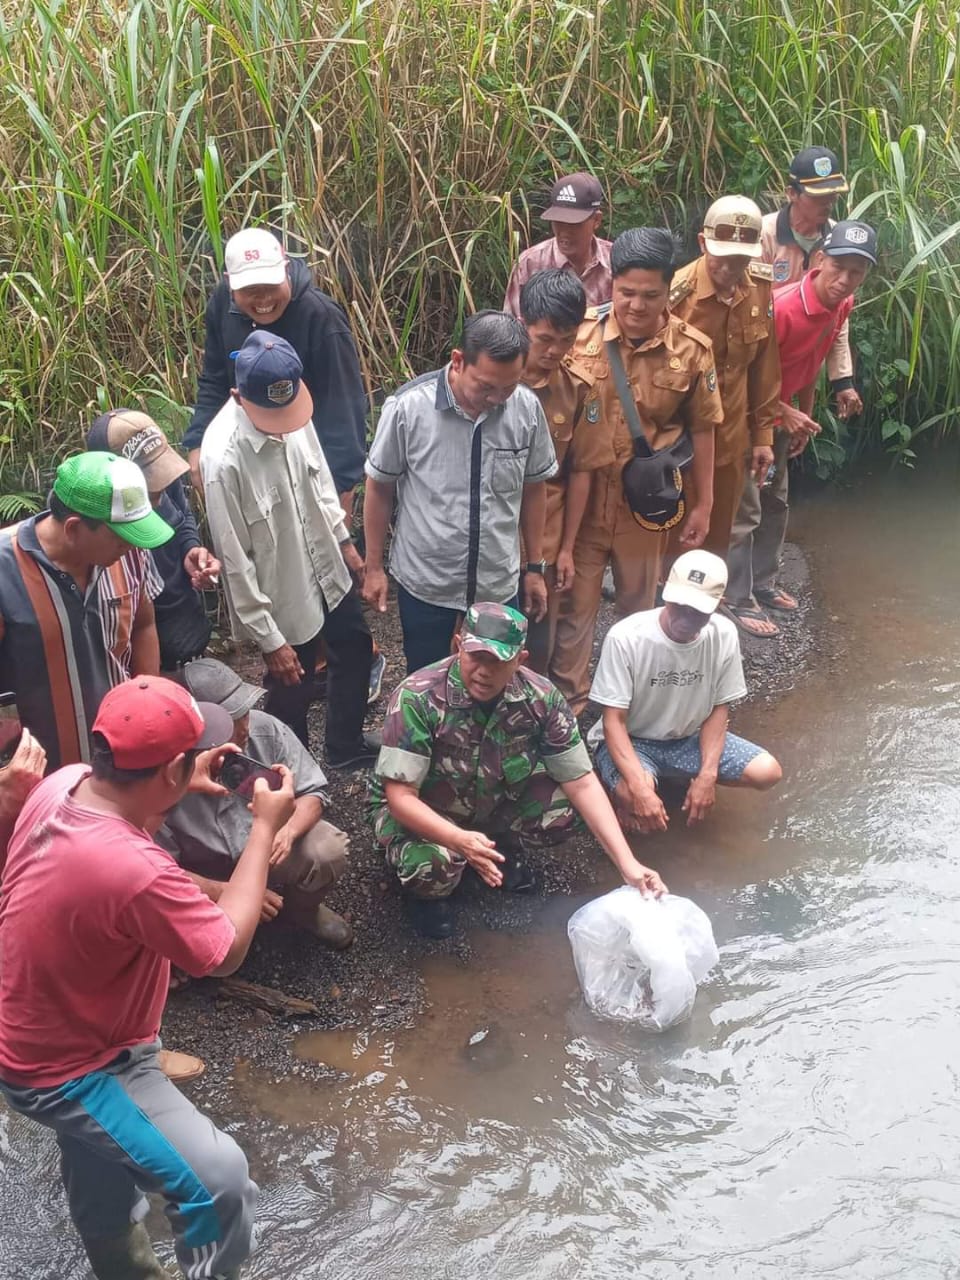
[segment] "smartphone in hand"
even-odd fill
[[[9,764],[12,757],[15,752],[22,733],[22,727],[16,702],[16,695],[12,692],[0,693],[0,767],[4,767]]]
[[[282,775],[278,770],[264,765],[244,754],[235,752],[225,755],[217,779],[224,786],[233,793],[248,801],[252,800],[255,781],[259,778],[263,778],[271,791],[282,787]]]

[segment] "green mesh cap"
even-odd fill
[[[466,613],[461,631],[461,649],[467,652],[489,652],[500,660],[509,661],[523,649],[527,633],[527,620],[523,614],[508,606],[483,602],[471,606]]]
[[[135,463],[107,452],[91,451],[68,458],[57,469],[53,490],[58,499],[73,512],[104,523],[123,540],[136,547],[150,549],[163,545],[173,537],[174,531],[152,508],[143,473]]]

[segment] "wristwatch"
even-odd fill
[[[546,565],[546,560],[541,560],[534,562],[527,562],[525,568],[525,572],[535,574],[542,576],[545,575]]]

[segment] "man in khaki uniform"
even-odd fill
[[[600,404],[591,374],[573,359],[566,362],[586,313],[586,293],[580,280],[567,270],[551,269],[535,273],[522,287],[519,297],[520,316],[530,339],[522,380],[540,400],[550,431],[558,463],[558,473],[546,482],[546,511],[543,540],[543,567],[548,591],[547,613],[540,621],[529,621],[527,637],[528,665],[539,673],[552,676],[558,614],[563,594],[569,591],[575,578],[574,546],[590,493],[591,471],[574,469],[578,449],[582,448],[583,436],[599,428]],[[565,696],[571,691],[560,686]]]
[[[797,609],[797,600],[776,583],[789,512],[788,467],[791,440],[788,432],[780,430],[774,438],[774,472],[770,482],[762,487],[748,475],[734,525],[728,557],[727,601],[734,607],[734,619],[745,634],[766,638],[777,636],[779,629],[763,610],[787,614]],[[803,148],[791,161],[786,192],[787,202],[777,211],[763,216],[761,239],[762,260],[771,264],[774,290],[801,278],[809,267],[812,256],[833,224],[831,217],[837,198],[850,190],[837,155],[824,146]],[[840,418],[858,415],[864,406],[855,385],[847,324],[843,325],[827,356],[827,370]]]
[[[712,341],[724,419],[717,432],[711,522],[703,547],[725,558],[747,470],[761,484],[773,460],[773,433],[779,417],[780,362],[772,316],[771,266],[759,261],[762,214],[752,199],[736,195],[719,198],[707,211],[699,240],[702,256],[676,273],[670,295],[670,312],[706,333]]]
[[[684,550],[702,545],[710,524],[715,430],[723,416],[710,340],[701,331],[670,314],[668,307],[675,246],[669,231],[644,227],[622,233],[612,247],[613,294],[611,308],[590,308],[571,355],[594,379],[600,405],[598,429],[586,436],[576,453],[574,468],[595,471],[591,494],[575,546],[576,576],[561,605],[553,674],[577,713],[583,709],[588,695],[588,673],[604,569],[612,564],[618,613],[625,615],[653,607],[668,530],[653,531],[640,525],[625,498],[620,474],[634,454],[634,443],[614,384],[605,343],[617,343],[648,443],[654,451],[670,445],[687,429],[693,442],[693,460],[689,470],[697,500],[687,507],[679,539]]]

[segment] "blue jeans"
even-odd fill
[[[463,610],[441,607],[423,601],[410,594],[402,585],[398,584],[398,605],[403,637],[403,646],[408,675],[450,655],[454,635],[463,616]],[[518,598],[515,594],[511,599],[501,602],[513,608],[518,608]]]

